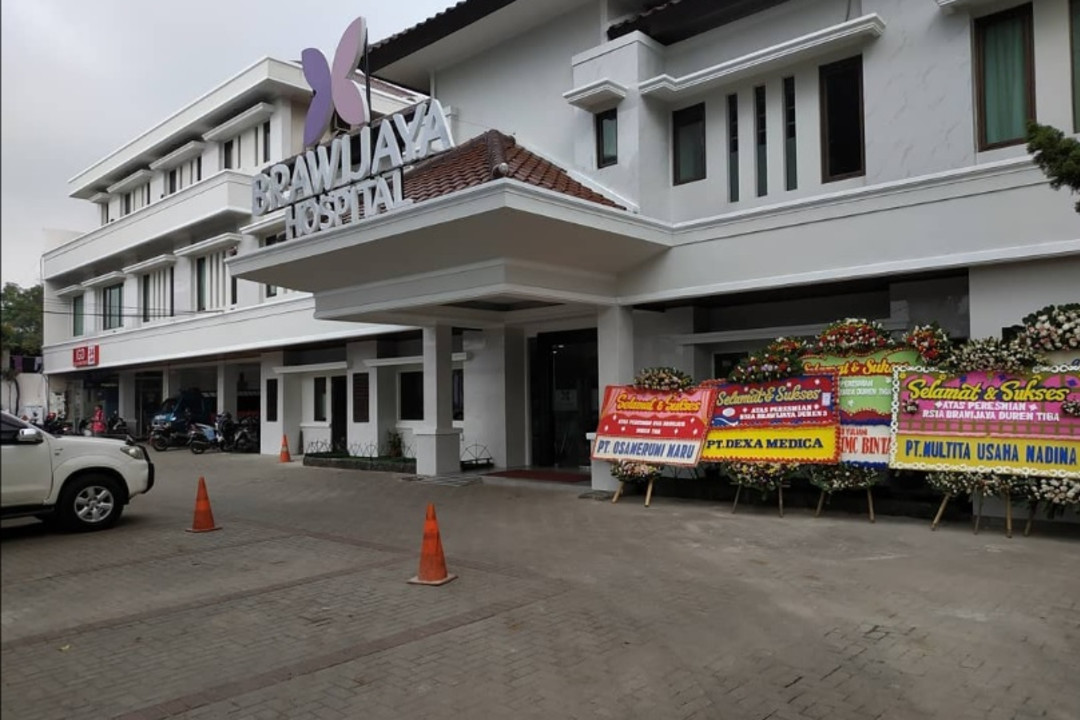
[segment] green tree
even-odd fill
[[[1066,137],[1062,131],[1050,126],[1033,122],[1028,125],[1027,150],[1034,155],[1034,161],[1043,171],[1049,179],[1051,187],[1056,190],[1064,186],[1069,188],[1074,193],[1080,192],[1080,143],[1075,139]],[[1080,200],[1075,205],[1076,212],[1080,213]]]
[[[0,325],[2,329],[0,340],[4,349],[8,350],[14,355],[29,355],[36,356],[42,354],[43,323],[43,289],[41,284],[26,288],[10,282],[4,284],[0,298]]]

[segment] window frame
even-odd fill
[[[726,102],[727,120],[727,138],[726,136],[728,171],[728,202],[738,202],[740,198],[739,145],[739,105],[737,93],[727,94]]]
[[[618,113],[616,107],[594,114],[594,131],[596,150],[596,167],[600,169],[618,164]],[[615,151],[612,156],[605,155],[605,143],[604,122],[611,120],[613,124]]]
[[[318,376],[314,378],[313,399],[313,418],[315,422],[327,422],[327,391],[328,385],[326,376]]]
[[[706,110],[704,101],[693,105],[672,111],[671,116],[672,184],[678,186],[707,179],[707,156]],[[681,166],[679,148],[679,128],[700,122],[701,130],[701,175],[697,176],[680,177]]]
[[[755,146],[755,190],[757,198],[768,196],[768,114],[767,93],[765,84],[753,87],[754,101],[754,111],[755,119],[754,124]]]
[[[104,330],[112,330],[124,327],[123,316],[123,283],[118,283],[102,288],[102,325]],[[116,296],[116,301],[115,306],[110,301],[110,292],[115,290]]]
[[[830,183],[865,176],[866,172],[865,109],[864,67],[862,55],[860,54],[819,66],[818,79],[820,118],[820,136],[822,184]],[[859,85],[859,116],[860,166],[858,170],[837,174],[831,174],[829,166],[829,131],[828,124],[829,108],[825,86],[826,76],[836,73],[837,69],[858,64]]]
[[[782,80],[783,135],[785,190],[790,191],[796,190],[798,186],[797,137],[797,108],[796,85],[794,76],[786,76]]]
[[[85,333],[85,293],[72,297],[72,337],[82,337]]]
[[[975,76],[974,80],[976,101],[977,149],[982,152],[1026,143],[1026,132],[1018,138],[990,143],[986,142],[986,116],[984,108],[986,88],[984,82],[984,32],[986,27],[996,21],[1006,20],[1019,15],[1024,21],[1024,51],[1026,66],[1026,93],[1027,115],[1025,123],[1036,120],[1034,36],[1033,3],[1029,2],[1008,9],[974,18],[973,31],[975,50]]]

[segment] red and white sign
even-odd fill
[[[684,393],[642,390],[629,386],[608,386],[605,390],[604,402],[593,448],[592,457],[599,460],[636,460],[660,464],[693,466],[698,462],[715,400],[715,390],[698,388]]]
[[[73,348],[73,365],[77,367],[97,366],[99,362],[99,345],[91,345],[89,346],[81,346]]]

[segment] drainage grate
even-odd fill
[[[420,475],[398,476],[401,481],[457,487],[462,487],[481,482],[480,476],[476,475],[463,475],[419,476]]]

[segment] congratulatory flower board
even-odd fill
[[[893,441],[890,467],[927,470],[1002,471],[1016,474],[1080,478],[1080,423],[1075,403],[1080,400],[1080,370],[1062,367],[1041,370],[1029,375],[984,372],[944,373],[911,368],[894,371]]]

